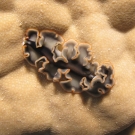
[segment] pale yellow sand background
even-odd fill
[[[19,135],[41,131],[40,133],[55,135],[113,135],[119,132],[119,135],[135,135],[135,125],[133,124],[135,121],[135,27],[135,0],[1,0],[0,3],[0,77],[0,135]],[[23,58],[21,44],[22,46],[22,39],[27,28],[35,28],[39,30],[50,29],[55,31],[63,36],[65,40],[73,38],[79,42],[88,42],[92,47],[95,60],[101,63],[106,60],[112,61],[115,71],[115,85],[108,95],[107,95],[102,98],[94,98],[85,94],[80,94],[73,95],[62,90],[59,85],[46,80],[46,78],[29,65]],[[125,131],[121,132],[121,131],[127,128]]]

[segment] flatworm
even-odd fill
[[[64,41],[62,37],[56,33],[52,31],[44,30],[40,32],[38,30],[34,29],[28,29],[24,38],[23,45],[23,53],[24,57],[28,62],[31,65],[36,67],[40,73],[45,74],[48,80],[52,80],[54,82],[59,82],[63,89],[67,91],[68,92],[76,93],[87,92],[87,93],[96,97],[100,96],[106,93],[111,89],[114,84],[114,79],[113,66],[108,62],[103,63],[105,64],[99,65],[98,62],[93,62],[90,45],[85,43],[79,44],[75,41],[76,40],[71,39],[65,42]]]

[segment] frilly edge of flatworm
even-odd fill
[[[67,92],[78,93],[84,92],[84,91],[93,96],[97,97],[102,95],[106,93],[111,89],[114,84],[114,75],[113,66],[108,62],[102,63],[104,64],[99,65],[98,62],[93,62],[92,57],[91,48],[89,44],[84,43],[78,44],[75,40],[71,39],[65,42],[64,41],[64,40],[61,36],[56,33],[52,31],[44,30],[40,32],[38,30],[32,29],[28,29],[25,36],[23,44],[23,54],[25,58],[29,63],[37,68],[39,72],[45,75],[47,75],[46,76],[48,80],[52,80],[54,82],[59,82],[63,89],[67,91]]]

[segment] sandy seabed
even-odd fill
[[[4,0],[0,2],[0,80],[0,135],[82,135],[135,135],[135,97],[135,46],[135,0],[74,0],[17,0]],[[94,60],[99,62],[110,61],[113,65],[115,73],[115,85],[107,95],[99,98],[95,98],[90,96],[85,93],[72,95],[71,93],[66,93],[58,84],[47,81],[46,77],[39,73],[24,60],[22,52],[22,42],[25,32],[28,28],[32,28],[40,30],[52,30],[62,35],[65,40],[72,39],[76,40],[79,43],[83,42],[90,44],[93,52]]]

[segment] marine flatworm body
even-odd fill
[[[104,63],[105,64],[100,65],[96,62],[93,62],[92,58],[91,49],[90,45],[85,43],[79,44],[75,41],[71,39],[65,42],[64,41],[62,37],[56,33],[52,31],[45,30],[40,32],[38,30],[32,29],[28,29],[25,36],[23,44],[23,54],[25,58],[29,63],[30,64],[36,67],[40,73],[45,74],[48,80],[52,80],[54,82],[59,82],[63,89],[67,91],[68,92],[77,93],[86,92],[89,94],[97,97],[106,93],[111,89],[114,84],[113,73],[113,69],[112,65],[108,62]]]

